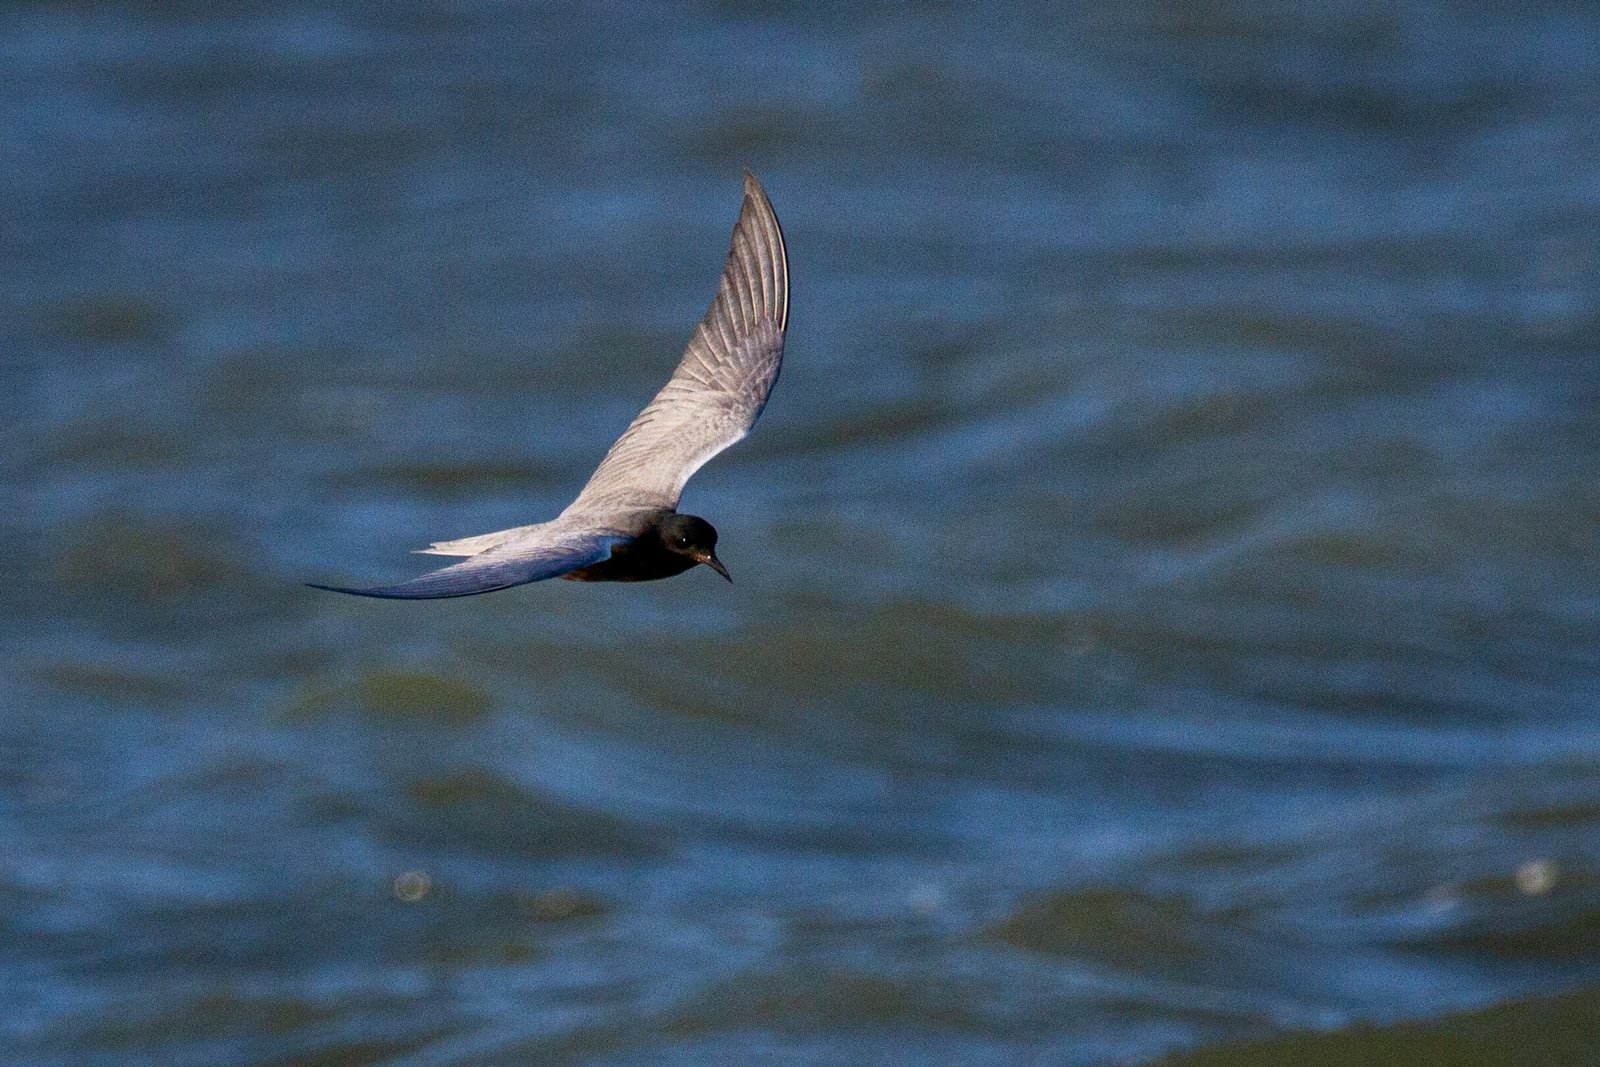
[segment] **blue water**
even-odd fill
[[[0,501],[0,680],[0,1050],[25,1064],[1129,1063],[1236,1037],[1394,1021],[1600,984],[1600,46],[1600,14],[1581,4],[1500,13],[1467,5],[930,5],[843,10],[731,5],[280,4],[220,15],[211,5],[16,3],[0,11]],[[697,475],[683,506],[717,524],[733,587],[704,570],[641,587],[547,584],[463,601],[396,605],[311,592],[302,581],[395,579],[422,569],[411,548],[553,516],[668,372],[715,286],[747,164],[762,178],[787,230],[794,287],[785,373],[755,434]]]

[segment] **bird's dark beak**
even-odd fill
[[[699,562],[711,568],[731,583],[732,579],[730,573],[718,558],[713,550],[705,550],[701,552],[696,552],[693,557]]]

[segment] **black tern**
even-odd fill
[[[312,587],[367,597],[429,599],[475,595],[556,577],[582,581],[648,581],[677,575],[700,563],[733,580],[715,553],[718,533],[708,521],[675,510],[686,482],[707,461],[746,436],[763,409],[780,372],[788,310],[788,268],[783,235],[768,198],[756,178],[746,170],[742,202],[717,294],[694,332],[671,379],[617,439],[576,499],[553,521],[432,544],[424,553],[467,559],[398,584],[371,588]]]

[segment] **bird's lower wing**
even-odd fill
[[[368,588],[349,588],[312,584],[313,588],[367,597],[406,599],[433,599],[469,596],[552,578],[607,559],[615,545],[629,538],[619,533],[590,531],[575,534],[553,535],[533,544],[508,544],[400,584]]]

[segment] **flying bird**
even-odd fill
[[[680,495],[689,478],[707,461],[746,436],[763,409],[780,372],[788,310],[788,269],[783,235],[768,198],[756,178],[746,170],[742,202],[717,294],[694,332],[671,379],[619,437],[574,501],[552,521],[433,544],[421,552],[466,559],[398,584],[370,588],[312,587],[367,597],[429,599],[475,595],[556,577],[582,581],[646,581],[674,576],[702,563],[732,581],[715,551],[719,534],[708,520],[676,511]]]

